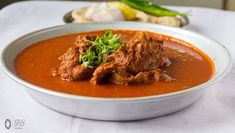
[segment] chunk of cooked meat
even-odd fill
[[[112,82],[116,84],[126,85],[143,83],[145,84],[150,83],[156,81],[162,80],[167,81],[172,81],[173,79],[169,76],[163,72],[159,69],[157,69],[141,72],[135,75],[128,73],[124,67],[119,66],[113,62],[107,62],[109,63],[104,63],[97,68],[93,74],[93,76],[90,82],[93,84],[100,84],[106,82]]]
[[[127,69],[128,72],[132,74],[136,74],[140,72],[145,71],[151,70],[164,66],[169,66],[170,62],[168,58],[164,57],[164,55],[163,42],[149,38],[148,41],[144,32],[138,32],[127,44],[127,46],[123,46],[108,57],[108,59],[113,60],[116,64],[120,65],[124,65]]]
[[[78,35],[78,37],[77,37],[75,42],[74,43],[75,47],[78,47],[79,53],[83,53],[86,52],[87,49],[92,45],[92,41],[94,41],[96,37],[97,36],[91,35]]]
[[[79,65],[79,52],[77,47],[72,47],[68,49],[68,50],[65,54],[60,57],[61,63],[59,67],[59,73],[63,81],[64,80],[72,81],[85,79],[91,76],[92,70],[83,66]]]
[[[142,83],[146,84],[147,83],[151,83],[151,82],[160,80],[161,75],[161,71],[157,69],[156,70],[152,70],[144,72],[140,72],[136,75],[135,76],[127,73],[115,73],[111,76],[112,82],[116,83],[117,84],[126,84],[124,85],[133,84],[137,84]]]
[[[93,84],[99,84],[106,81],[103,80],[105,79],[103,78],[108,77],[110,76],[118,70],[116,70],[117,68],[115,64],[116,63],[110,62],[106,62],[108,63],[104,63],[97,67],[93,74],[93,76],[91,80],[89,81]]]
[[[93,76],[90,81],[93,84],[98,84],[106,82],[113,82],[113,80],[112,75],[117,74],[121,75],[123,77],[125,76],[126,78],[131,76],[131,74],[127,73],[125,68],[122,66],[117,65],[115,62],[106,62],[108,63],[103,63],[99,66],[96,69],[93,74]],[[119,84],[121,84],[120,82]]]
[[[159,80],[161,76],[161,71],[158,69],[154,69],[156,70],[152,70],[144,72],[140,72],[136,75],[131,78],[129,82],[130,84],[139,83],[149,83],[155,81],[159,81]]]
[[[91,36],[81,35],[79,35],[76,40],[73,47],[69,48],[60,58],[59,56],[59,60],[61,60],[60,66],[57,68],[55,68],[51,69],[51,75],[54,76],[60,75],[62,80],[66,80],[70,81],[81,80],[89,78],[92,76],[93,70],[80,65],[79,62],[79,55],[87,50],[91,44],[91,41],[94,40],[95,37]]]
[[[88,68],[83,66],[79,64],[79,59],[80,55],[87,51],[92,44],[92,42],[96,38],[92,36],[78,36],[75,42],[73,47],[69,48],[66,53],[65,53],[60,57],[61,63],[58,69],[58,73],[63,80],[73,81],[91,78],[90,82],[95,85],[107,82],[112,82],[118,84],[122,84],[127,85],[131,84],[148,83],[161,80],[170,81],[173,79],[166,74],[159,68],[170,65],[169,59],[165,56],[165,52],[163,46],[163,42],[152,38],[147,36],[144,32],[137,32],[135,36],[124,45],[123,45],[117,50],[113,53],[104,57],[109,62],[104,62],[95,69]],[[52,75],[57,76],[57,69],[53,68],[52,71]]]
[[[125,84],[148,83],[155,81],[162,80],[170,81],[172,79],[164,73],[159,69],[160,67],[169,66],[170,62],[168,58],[164,56],[163,42],[158,40],[153,39],[150,37],[147,38],[144,32],[139,32],[129,41],[126,46],[125,44],[112,54],[106,57],[110,62],[104,63],[97,68],[93,74],[93,78],[91,79],[91,83],[98,84],[103,82],[109,78],[106,77],[111,77],[111,81],[117,84]]]

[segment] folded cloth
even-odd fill
[[[1,70],[0,71],[0,133],[6,132],[13,133],[15,132],[20,133],[102,133],[154,133],[158,132],[163,133],[189,133],[187,132],[194,133],[235,133],[235,84],[235,68],[233,67],[230,74],[218,83],[209,87],[203,96],[193,105],[181,111],[168,115],[156,118],[146,120],[127,122],[109,122],[88,120],[65,115],[51,110],[45,107],[33,100],[23,87],[12,80]],[[73,9],[93,4],[89,2],[69,2],[47,1],[28,1],[13,4],[0,10],[0,50],[10,42],[20,36],[33,31],[52,26],[64,24],[62,18],[64,14]],[[190,7],[169,7],[172,9],[183,11],[191,10],[193,15],[190,18],[190,25],[186,27],[186,29],[196,31],[210,36],[224,44],[229,49],[233,56],[235,55],[235,48],[234,41],[235,29],[234,25],[235,19],[235,12],[231,12],[213,9]]]

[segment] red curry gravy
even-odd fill
[[[196,86],[200,84],[209,80],[213,76],[214,72],[214,66],[212,62],[209,57],[198,49],[187,43],[181,40],[176,39],[172,37],[167,36],[149,32],[145,32],[151,36],[159,39],[164,40],[164,46],[166,50],[166,55],[171,61],[171,66],[162,69],[175,80],[170,82],[162,81],[156,82],[149,84],[145,84],[131,85],[127,86],[123,85],[110,84],[94,85],[89,83],[89,80],[85,81],[64,81],[59,77],[52,77],[50,73],[50,69],[59,65],[60,63],[58,57],[62,55],[68,48],[72,46],[78,34],[73,34],[57,37],[39,42],[32,45],[23,50],[21,53],[19,53],[15,60],[15,69],[20,78],[26,81],[41,87],[60,92],[72,94],[76,95],[96,97],[116,98],[137,97],[163,94],[182,90]],[[121,34],[121,41],[127,41],[134,35],[136,31],[126,30],[117,30],[112,32],[116,33]],[[79,33],[80,34],[87,34],[102,35],[104,31],[97,31],[93,32]]]

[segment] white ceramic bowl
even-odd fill
[[[42,104],[56,111],[74,116],[91,119],[104,120],[121,121],[143,119],[154,117],[174,112],[184,108],[190,105],[202,95],[206,87],[216,82],[225,76],[229,71],[232,65],[231,57],[227,49],[222,45],[216,41],[208,37],[189,31],[183,30],[183,29],[161,26],[155,24],[131,22],[109,22],[105,23],[99,23],[69,24],[45,29],[28,34],[12,42],[2,51],[1,60],[1,64],[4,71],[13,79],[22,85],[24,85],[33,98]],[[121,29],[142,30],[155,32],[175,37],[181,39],[194,45],[208,55],[213,61],[215,65],[215,74],[213,78],[207,82],[186,90],[166,94],[162,95],[133,98],[99,98],[80,96],[67,94],[49,90],[36,86],[21,79],[15,74],[13,63],[17,54],[30,45],[36,42],[58,36],[73,33],[88,31],[100,30],[101,29]]]

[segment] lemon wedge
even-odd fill
[[[119,8],[119,9],[123,14],[125,18],[125,20],[134,20],[136,17],[137,11],[134,9],[123,3],[119,2],[109,2],[107,3],[109,8],[110,7],[113,8],[111,7]]]

